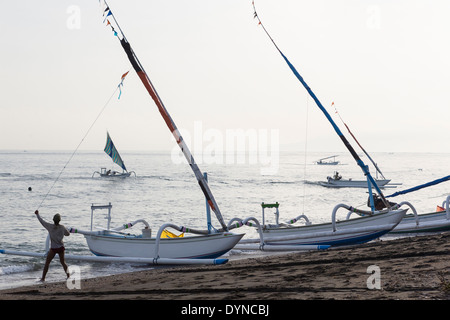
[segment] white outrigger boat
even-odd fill
[[[301,250],[305,248],[311,248],[320,249],[332,246],[352,245],[364,243],[378,238],[394,229],[404,217],[408,209],[393,208],[385,198],[380,188],[370,173],[368,168],[360,158],[314,93],[294,67],[278,47],[265,28],[257,14],[255,6],[253,1],[254,10],[254,17],[258,19],[261,26],[296,77],[302,84],[326,117],[367,178],[366,182],[369,192],[371,211],[363,211],[344,204],[338,204],[333,210],[331,223],[311,224],[307,216],[301,215],[285,224],[278,224],[279,204],[262,204],[263,216],[263,222],[262,226],[255,218],[251,217],[243,220],[238,218],[231,220],[228,226],[229,230],[245,225],[254,226],[258,229],[260,239],[244,239],[234,248],[243,249],[260,249],[265,250],[268,246],[272,250]],[[336,221],[337,210],[341,208],[364,215],[358,218]],[[277,223],[273,225],[266,225],[264,213],[265,208],[276,208]],[[383,210],[376,210],[372,191],[372,187],[376,190],[387,209]],[[292,224],[301,219],[306,221],[305,226],[296,226]]]
[[[316,164],[319,165],[337,165],[341,162],[335,159],[338,155],[333,155],[328,157],[322,158],[316,161]],[[323,160],[326,160],[330,159],[333,158],[333,160],[325,161]]]
[[[157,257],[175,259],[215,259],[229,251],[243,236],[243,234],[234,234],[227,232],[210,234],[207,230],[197,230],[178,226],[171,224],[165,224],[160,227],[155,237],[152,237],[150,226],[145,220],[141,219],[125,224],[116,228],[110,228],[111,214],[112,206],[110,202],[108,205],[91,205],[91,226],[90,230],[81,230],[73,228],[68,229],[72,233],[76,233],[83,234],[91,252],[98,256],[103,256],[143,258],[152,258]],[[93,225],[94,217],[94,211],[99,209],[105,209],[108,211],[107,216],[107,228],[96,232]],[[132,234],[128,232],[124,232],[121,230],[127,230],[139,223],[143,223],[144,227],[141,234]],[[167,231],[166,228],[172,228],[181,232],[186,233],[200,234],[200,236],[177,236]]]
[[[405,201],[393,205],[393,208],[399,208],[403,206],[411,208],[413,213],[405,215],[398,225],[385,235],[412,235],[450,231],[450,209],[449,205],[450,199],[449,195],[446,200],[442,202],[442,207],[439,207],[439,211],[421,214],[418,214],[416,209],[409,202]],[[349,211],[347,217],[349,219],[354,211]]]
[[[100,177],[107,178],[124,178],[129,177],[132,173],[136,176],[135,171],[128,171],[122,159],[111,138],[107,131],[107,138],[105,147],[104,152],[114,161],[112,162],[116,164],[122,168],[122,172],[116,171],[111,169],[107,170],[106,168],[101,168],[101,172],[95,171],[92,176],[93,178],[97,173]]]

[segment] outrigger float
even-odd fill
[[[109,257],[89,256],[77,255],[65,254],[65,260],[83,261],[92,262],[117,263],[130,263],[141,264],[164,265],[216,265],[228,263],[228,259],[180,259],[158,258],[150,258],[128,257]],[[15,251],[15,250],[0,249],[0,254],[5,254],[21,256],[34,257],[44,258],[47,256],[47,252],[43,253],[35,252]]]

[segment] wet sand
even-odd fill
[[[450,300],[450,232],[440,234],[379,241],[354,247],[302,253],[287,253],[247,259],[231,260],[226,265],[212,266],[197,266],[166,268],[117,275],[92,279],[80,280],[81,289],[68,289],[66,282],[42,284],[0,291],[0,300],[187,300],[193,301],[218,300],[283,300],[287,299],[306,300],[326,299],[349,300],[382,300],[386,299],[415,300]]]

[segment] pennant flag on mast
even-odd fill
[[[121,92],[121,87],[123,87],[123,82],[125,79],[125,78],[129,72],[128,70],[127,72],[122,75],[121,80],[121,81],[118,86],[119,90],[119,94],[118,99],[120,99],[122,91]]]
[[[105,18],[106,19],[102,22],[105,22],[108,16],[112,15],[111,11],[109,11]]]

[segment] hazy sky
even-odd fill
[[[334,116],[333,102],[362,145],[369,151],[448,152],[450,139],[448,127],[450,116],[450,2],[446,0],[339,0],[275,0],[255,0],[259,16],[279,47],[295,66],[322,102]],[[344,147],[330,125],[289,69],[253,17],[252,0],[130,0],[126,1],[110,0],[109,5],[178,127],[194,135],[194,123],[201,123],[201,134],[239,129],[250,130],[278,130],[280,144],[303,152],[306,138],[309,151],[345,151]],[[103,22],[102,9],[97,0],[3,1],[0,10],[0,29],[2,33],[0,96],[0,150],[74,150],[120,82],[121,75],[131,67],[117,39]],[[81,150],[103,150],[107,129],[120,150],[171,150],[175,144],[158,111],[133,70],[125,81],[121,99],[115,95],[81,146]],[[199,138],[208,142],[208,134]],[[338,125],[344,128],[337,117]]]

